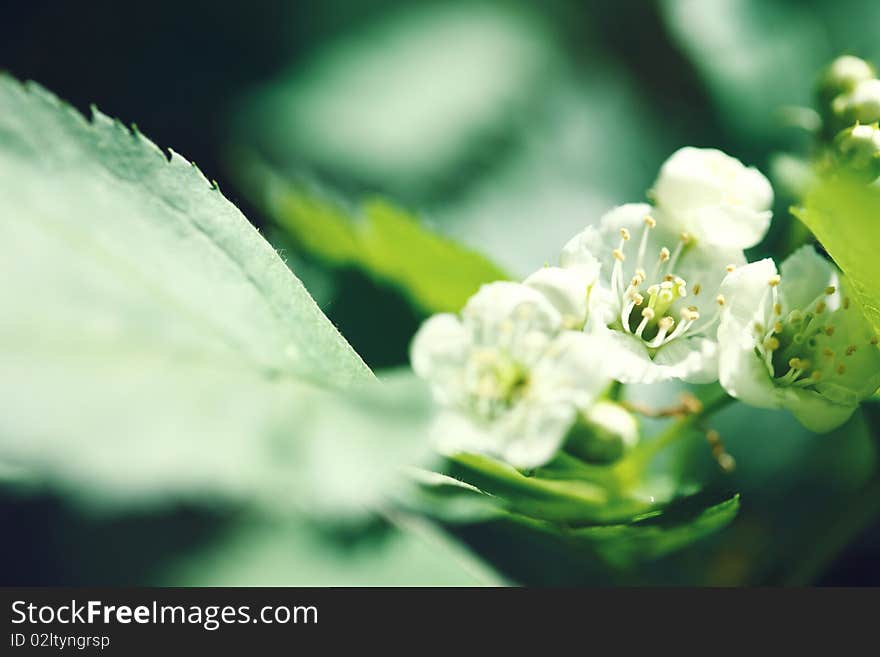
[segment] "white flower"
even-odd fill
[[[414,339],[411,350],[412,364],[416,374],[430,382],[436,400],[445,408],[434,429],[435,440],[443,453],[480,452],[499,457],[518,468],[536,468],[551,459],[563,443],[580,410],[588,407],[608,382],[597,375],[599,352],[593,340],[583,332],[563,330],[563,317],[542,293],[530,286],[507,282],[486,284],[469,300],[459,317],[449,314],[436,315],[425,322]]]
[[[880,384],[880,354],[870,328],[860,311],[846,295],[846,285],[833,265],[808,246],[798,250],[783,263],[779,274],[772,260],[767,259],[747,265],[731,273],[721,285],[726,300],[718,332],[720,348],[720,382],[729,394],[751,405],[769,408],[787,408],[809,430],[825,433],[846,421],[861,400],[874,393]]]
[[[602,338],[606,356],[603,360],[607,375],[625,383],[650,383],[671,379],[680,379],[695,383],[711,382],[717,378],[717,347],[715,337],[718,314],[718,288],[728,269],[745,262],[739,249],[711,247],[695,241],[690,235],[669,229],[676,224],[647,204],[627,204],[614,209],[603,217],[598,228],[589,226],[565,245],[561,258],[562,265],[596,259],[600,264],[600,275],[590,294],[586,331]]]
[[[747,168],[738,160],[718,150],[686,147],[675,152],[662,166],[658,177],[650,194],[657,207],[666,214],[679,230],[686,231],[699,241],[729,248],[745,249],[758,243],[767,232],[772,214],[773,190],[768,180],[755,168]]]

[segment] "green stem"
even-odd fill
[[[620,464],[626,468],[627,479],[631,481],[640,478],[651,462],[657,455],[671,445],[689,435],[694,427],[700,422],[731,403],[735,399],[723,392],[709,400],[704,402],[700,412],[689,414],[668,425],[654,440],[641,443],[628,458]]]

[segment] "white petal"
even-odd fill
[[[455,315],[445,313],[432,316],[423,323],[413,339],[410,349],[410,356],[413,369],[421,378],[430,379],[440,370],[451,367],[460,367],[467,356],[470,342],[467,332],[460,321]]]
[[[518,331],[538,331],[550,334],[558,331],[561,325],[561,317],[551,303],[539,292],[531,287],[519,283],[500,281],[483,285],[468,301],[462,311],[462,317],[465,324],[477,332],[477,339],[492,344],[500,334],[509,332],[515,323]]]
[[[588,269],[599,268],[600,257],[606,249],[601,234],[595,226],[589,226],[569,240],[563,247],[560,257],[560,265],[565,268],[584,267]]]
[[[605,373],[605,352],[602,340],[592,335],[577,331],[564,331],[553,342],[547,350],[545,355],[532,371],[531,389],[533,397],[544,402],[555,401],[563,401],[568,402],[580,408],[585,408],[610,384],[610,378]]]
[[[783,262],[780,268],[780,273],[783,281],[780,287],[780,293],[787,311],[797,309],[806,310],[807,305],[817,297],[828,286],[837,281],[836,269],[828,260],[819,255],[811,245],[807,245],[798,249]]]
[[[721,321],[722,325],[726,322],[735,322],[741,329],[757,321],[764,321],[772,309],[772,299],[768,282],[778,272],[772,259],[767,258],[738,268],[726,275],[719,289],[725,300]]]
[[[498,455],[514,467],[525,469],[538,467],[549,461],[559,450],[576,417],[577,410],[569,403],[520,403],[501,419],[497,428],[498,438]]]
[[[659,208],[671,215],[680,225],[680,229],[692,233],[699,239],[708,243],[738,248],[746,248],[758,243],[766,233],[769,225],[773,193],[769,181],[757,169],[745,167],[740,161],[716,149],[701,149],[686,147],[673,154],[662,166],[652,194]]]
[[[654,366],[660,370],[661,380],[678,379],[691,383],[709,383],[718,379],[718,353],[717,344],[714,339],[703,337],[694,337],[675,340],[660,348],[654,356]]]
[[[537,290],[545,296],[561,315],[563,326],[570,329],[583,327],[587,314],[587,304],[589,289],[595,282],[598,271],[598,262],[596,267],[591,271],[583,267],[568,269],[557,267],[545,267],[535,272],[525,280],[524,284]]]
[[[477,453],[490,455],[498,453],[500,445],[497,435],[493,433],[491,427],[475,421],[470,417],[450,409],[439,414],[435,417],[430,430],[430,439],[435,448],[440,454],[450,456],[460,453]]]

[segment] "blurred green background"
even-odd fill
[[[406,365],[409,341],[429,307],[457,304],[454,266],[431,279],[449,282],[447,297],[426,300],[417,280],[405,286],[407,229],[378,234],[383,251],[356,241],[328,252],[311,244],[323,240],[290,199],[302,190],[327,204],[325,226],[332,224],[333,207],[355,211],[375,196],[390,199],[405,216],[486,256],[474,265],[488,277],[519,277],[554,259],[563,241],[615,204],[641,200],[662,161],[680,145],[718,147],[769,174],[777,190],[776,219],[762,253],[787,240],[791,225],[783,153],[806,151],[810,139],[792,122],[793,108],[811,105],[815,73],[834,56],[846,51],[880,63],[880,4],[867,0],[723,0],[488,2],[426,2],[382,0],[303,2],[260,0],[237,2],[62,3],[36,0],[0,8],[0,66],[20,79],[34,79],[85,111],[91,102],[194,161],[277,247],[334,324],[375,371]],[[308,518],[259,518],[235,505],[175,503],[118,514],[85,508],[42,489],[6,485],[0,491],[2,584],[200,583],[241,584],[471,583],[489,580],[534,584],[880,584],[880,495],[875,464],[879,415],[871,405],[831,436],[812,436],[783,413],[733,407],[720,414],[717,425],[740,466],[732,478],[717,477],[716,488],[742,492],[742,512],[728,529],[677,554],[633,569],[618,568],[501,520],[448,528],[463,542],[450,545],[458,565],[473,558],[461,545],[468,545],[500,574],[483,575],[484,562],[468,564],[466,576],[425,556],[424,543],[408,538],[438,531],[407,518],[405,533],[388,532],[389,518],[325,524]],[[697,449],[679,459],[705,472],[715,472],[707,450]]]

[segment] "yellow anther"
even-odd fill
[[[612,252],[613,257],[617,260],[621,262],[625,261],[625,256],[621,250],[619,249],[614,249]]]
[[[773,351],[779,349],[780,343],[778,339],[774,337],[769,337],[764,343],[765,348],[769,351]]]
[[[795,358],[791,358],[788,362],[789,366],[794,369],[804,369],[800,366],[802,361],[798,358],[794,357]]]
[[[772,276],[768,279],[768,284],[772,287],[776,287],[780,282],[781,281],[781,277],[777,274]]]
[[[680,235],[680,239],[684,244],[688,244],[691,240],[692,238],[690,234],[686,232],[682,232]]]
[[[644,223],[649,227],[647,228],[653,228],[655,227],[657,222],[654,218],[649,215],[646,215],[644,219]]]
[[[820,371],[816,370],[817,371],[813,371],[811,375],[811,379],[814,381],[818,381],[822,378],[822,374]]]
[[[716,303],[720,306],[724,306],[726,302],[724,295],[720,294],[716,296]]]
[[[638,267],[635,271],[635,276],[641,278],[643,282],[644,281],[646,277],[646,273],[644,269]]]
[[[776,323],[775,321],[773,328],[774,332],[778,334],[783,332],[784,327],[782,323],[783,322],[778,321]]]
[[[625,228],[621,228],[620,231],[621,238],[624,240],[629,240],[630,238],[630,232]]]
[[[634,293],[631,298],[637,307],[638,306],[642,305],[644,298],[641,294],[637,293]]]
[[[833,336],[834,332],[835,332],[835,328],[833,325],[829,325],[824,329],[824,333],[828,336]]]
[[[676,277],[670,274],[668,274],[664,276],[664,281],[672,283],[671,282],[675,281]]]
[[[853,354],[857,349],[856,345],[850,345],[846,348],[845,355],[849,356]]]
[[[696,321],[700,316],[694,307],[690,307],[686,308],[681,308],[680,314],[685,320],[690,321]]]
[[[755,332],[761,334],[765,333],[764,332],[764,328],[763,324],[759,322],[755,322],[754,327]]]
[[[822,350],[822,354],[827,358],[834,358],[834,351],[827,347]]]
[[[728,264],[725,268],[728,273],[735,271],[736,267],[736,265],[732,264]]]
[[[843,300],[843,304],[842,304],[844,309],[848,309],[850,306],[850,301],[849,297],[845,297]]]
[[[675,320],[670,316],[664,316],[659,320],[658,324],[661,329],[666,329],[666,330],[670,329],[673,325]]]
[[[647,318],[649,321],[654,319],[655,313],[653,309],[649,307],[643,309],[641,313],[643,317]]]
[[[661,262],[665,262],[669,260],[670,258],[670,252],[668,248],[666,247],[662,247],[660,251],[660,255],[659,257]]]
[[[815,311],[816,314],[821,314],[825,311],[827,306],[825,302],[824,301],[820,301],[816,306]]]
[[[777,302],[777,303],[774,304],[773,309],[774,314],[778,316],[782,314],[782,308],[781,304]]]
[[[836,290],[836,286],[827,286],[824,291],[826,295],[830,295],[834,294]]]

